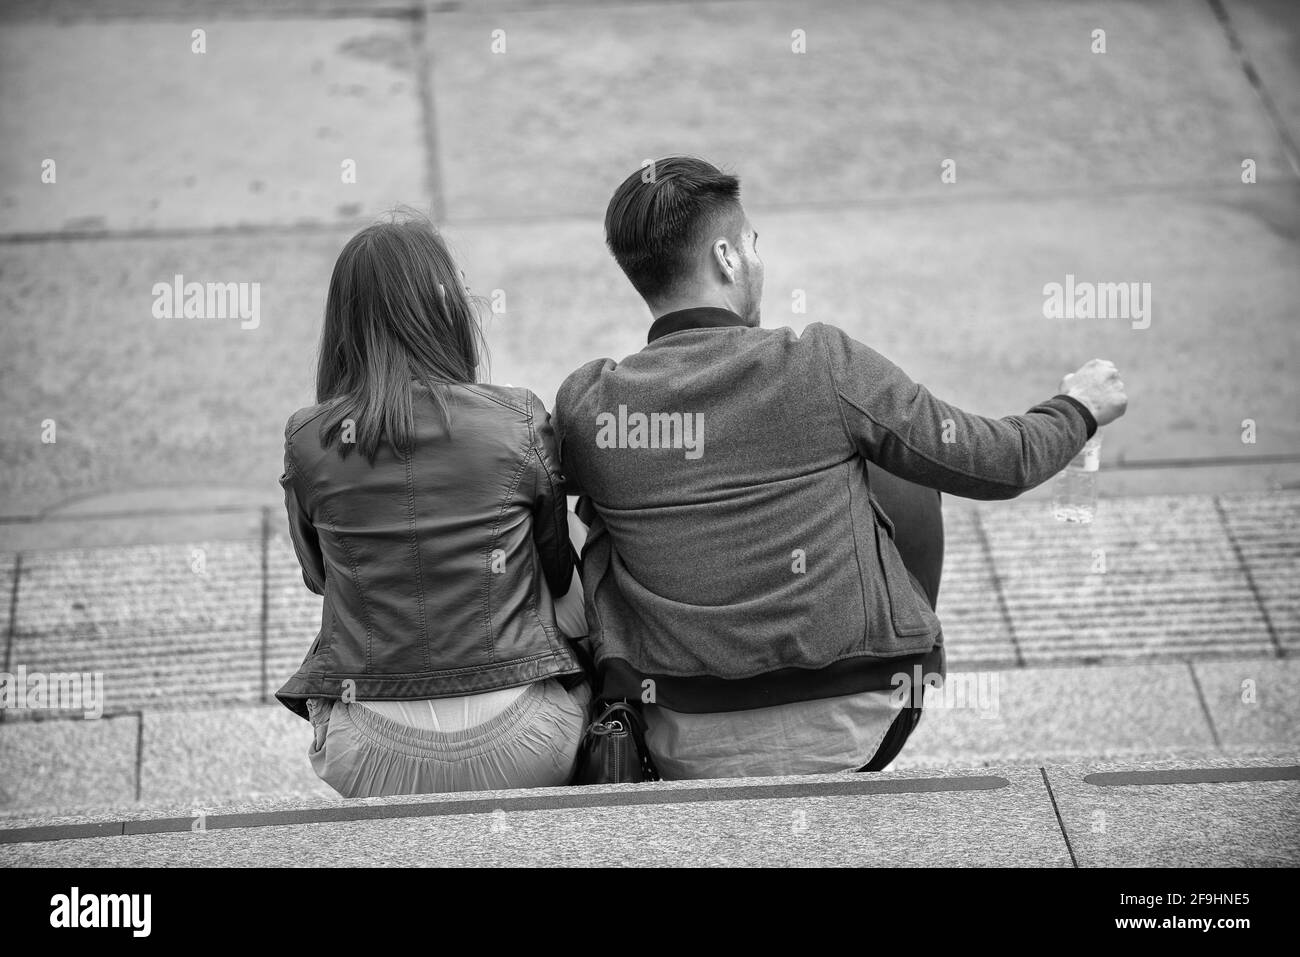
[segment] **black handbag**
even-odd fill
[[[593,719],[585,730],[581,741],[573,780],[573,784],[616,784],[659,780],[659,775],[645,745],[643,719],[635,707],[622,700],[608,702],[596,698],[592,711]]]
[[[588,641],[582,638],[570,639],[569,644],[592,689],[589,722],[583,731],[571,783],[575,785],[630,783],[659,780],[660,776],[645,745],[643,717],[636,706],[622,699],[606,700],[599,694],[600,682],[598,670]],[[577,514],[589,526],[595,515],[589,499],[579,498]],[[576,561],[580,569],[583,559],[578,555]]]
[[[660,780],[645,743],[643,718],[636,706],[622,699],[608,700],[598,695],[599,679],[593,656],[583,639],[571,639],[570,644],[592,687],[592,696],[587,725],[580,740],[572,784],[613,784]]]

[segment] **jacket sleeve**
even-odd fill
[[[565,417],[566,393],[570,380],[566,380],[561,386],[557,394],[552,424],[554,431],[556,458],[563,472],[563,491],[566,496],[581,496],[585,494],[576,477],[574,469],[566,467],[565,442],[567,431]]]
[[[1083,403],[1060,394],[1034,406],[1025,414],[994,419],[968,413],[935,397],[881,354],[832,327],[817,324],[808,328],[823,343],[837,409],[849,438],[861,456],[901,478],[951,494],[974,499],[1009,499],[1037,486],[1064,469],[1096,430],[1096,421]]]
[[[291,446],[286,437],[284,472],[279,479],[284,491],[289,530],[307,589],[322,596],[325,590],[325,575],[323,559],[316,529],[300,499],[296,487],[296,477]]]
[[[541,562],[544,575],[553,597],[559,598],[568,592],[573,578],[574,555],[568,532],[567,505],[554,432],[549,414],[544,405],[536,396],[530,394],[530,424],[533,434],[531,455],[536,479],[532,526],[534,543]]]

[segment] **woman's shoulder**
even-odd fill
[[[298,409],[288,419],[285,426],[285,435],[286,441],[292,441],[295,435],[305,426],[325,413],[333,403],[333,401],[316,404]]]
[[[545,405],[530,389],[508,385],[499,385],[487,383],[462,383],[455,386],[479,401],[496,404],[521,416],[534,416],[545,412]]]

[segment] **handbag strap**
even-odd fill
[[[637,707],[623,699],[601,700],[592,711],[599,715],[591,721],[585,730],[584,735],[608,733],[596,730],[598,726],[610,723],[613,720],[620,720],[632,737],[647,780],[659,780],[660,776],[647,749],[645,738],[644,720]]]

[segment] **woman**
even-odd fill
[[[314,725],[310,759],[319,776],[346,797],[560,785],[570,781],[590,691],[565,636],[557,629],[553,596],[565,595],[576,580],[565,499],[548,411],[527,389],[476,383],[482,342],[470,299],[445,243],[426,219],[408,218],[365,228],[347,243],[335,264],[326,305],[317,376],[317,404],[294,413],[286,427],[284,490],[291,534],[307,587],[324,597],[322,628],[300,669],[276,694],[281,702]]]

